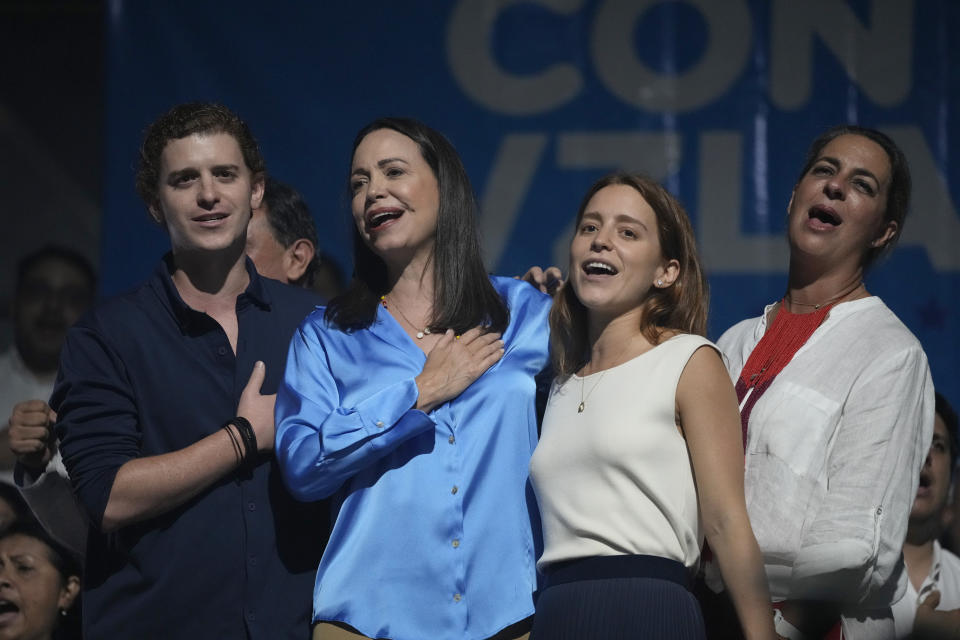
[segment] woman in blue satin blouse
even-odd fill
[[[278,393],[276,450],[288,488],[302,501],[332,496],[336,520],[318,572],[314,594],[314,638],[389,638],[393,640],[526,638],[536,585],[534,535],[535,500],[528,488],[527,466],[536,442],[535,377],[547,365],[549,297],[519,280],[487,276],[480,256],[475,199],[463,165],[451,144],[440,133],[410,119],[379,119],[361,130],[355,139],[350,175],[354,237],[355,278],[349,290],[306,319],[292,341],[285,379]]]

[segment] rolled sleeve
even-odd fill
[[[824,499],[804,527],[791,581],[792,597],[823,598],[869,606],[887,606],[891,601],[889,591],[896,582],[896,571],[921,468],[932,436],[934,403],[932,385],[925,355],[918,346],[891,355],[872,364],[855,383],[845,404],[839,428],[827,461],[827,487]]]
[[[139,456],[141,439],[135,398],[122,361],[99,332],[87,325],[69,330],[62,350],[60,371],[51,400],[51,406],[57,411],[58,419],[55,429],[60,442],[60,449],[76,496],[91,522],[100,527],[117,471],[124,463]]]

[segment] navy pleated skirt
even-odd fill
[[[689,589],[687,571],[681,563],[656,556],[636,555],[586,558],[563,563],[547,570],[546,585],[538,595],[531,640],[705,640],[704,622],[698,603]]]

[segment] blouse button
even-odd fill
[[[448,439],[449,444],[451,444],[451,445],[455,443],[455,437],[452,435],[450,435]]]
[[[455,602],[459,602],[461,599],[461,594],[457,593],[455,593],[453,597],[453,599]]]
[[[384,426],[384,422],[380,421],[378,421],[375,423],[378,428],[382,428]]]
[[[454,485],[451,490],[451,493],[455,495],[456,494],[458,493],[458,486]]]
[[[452,542],[452,544],[453,548],[457,548],[460,546],[460,542],[458,539],[454,539]]]

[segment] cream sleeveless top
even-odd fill
[[[551,389],[539,441],[530,463],[531,478],[540,508],[545,546],[537,565],[541,570],[556,562],[586,557],[637,554],[653,555],[676,560],[691,568],[697,565],[702,541],[697,496],[686,442],[676,426],[676,389],[681,375],[692,354],[702,346],[716,347],[703,337],[683,333],[618,366],[584,377],[574,375]],[[582,400],[583,412],[577,410]]]

